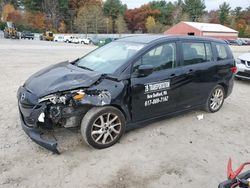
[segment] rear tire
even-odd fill
[[[85,142],[89,145],[97,149],[103,149],[109,147],[113,145],[120,139],[123,134],[125,130],[125,120],[124,116],[121,111],[116,108],[112,107],[108,106],[110,107],[95,107],[89,110],[85,116],[84,117],[81,124],[81,133]]]
[[[211,92],[207,100],[205,108],[205,111],[212,113],[214,113],[220,110],[223,105],[225,97],[225,91],[224,87],[220,86],[222,85],[217,85]]]

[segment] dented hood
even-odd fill
[[[63,62],[46,68],[38,72],[33,75],[25,82],[24,87],[29,91],[34,94],[38,97],[43,97],[43,96],[57,92],[75,89],[77,88],[88,87],[95,83],[101,76],[101,74],[99,73],[83,69],[71,64],[68,62]]]

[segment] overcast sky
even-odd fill
[[[223,3],[224,2],[226,2],[230,4],[231,8],[236,8],[234,7],[240,6],[244,8],[250,6],[250,0],[205,0],[206,4],[207,10],[218,9],[219,5]],[[140,7],[140,6],[149,2],[153,0],[121,0],[122,2],[127,4],[128,6],[128,8],[133,8]],[[167,2],[170,1],[174,2],[176,0],[167,0]]]

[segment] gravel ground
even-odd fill
[[[250,102],[249,98],[250,88],[250,81],[236,81],[233,93],[225,102],[224,107],[217,113],[211,114],[200,111],[194,111],[155,123],[143,128],[132,131],[124,135],[120,142],[112,147],[104,150],[95,150],[83,144],[80,133],[76,131],[62,130],[57,131],[56,135],[63,151],[61,155],[55,155],[32,142],[22,130],[20,124],[17,107],[16,93],[19,86],[33,73],[46,66],[68,59],[72,60],[94,49],[94,47],[90,46],[35,41],[9,40],[0,39],[0,67],[1,71],[0,78],[0,175],[0,187],[57,187],[124,188],[130,187],[143,188],[158,187],[212,188],[217,187],[220,182],[226,179],[226,167],[228,158],[232,157],[235,168],[240,163],[249,160],[250,150],[250,141],[249,116]],[[233,47],[236,57],[242,53],[249,51],[250,47]],[[196,119],[199,114],[204,114],[204,119],[199,121]]]

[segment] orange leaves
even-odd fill
[[[16,12],[16,11],[13,5],[11,4],[7,4],[3,7],[2,16],[2,20],[5,21],[10,21],[12,20],[8,20],[8,16],[11,14],[15,14],[14,12]],[[15,15],[11,15],[13,16]]]

